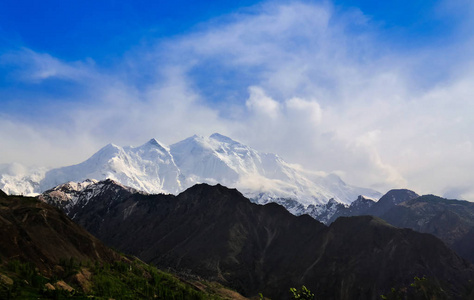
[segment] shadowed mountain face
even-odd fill
[[[48,274],[63,259],[73,258],[80,261],[99,262],[109,262],[118,257],[116,254],[85,230],[72,221],[60,210],[34,198],[8,196],[0,190],[0,256],[2,261],[19,260],[32,262],[44,273]]]
[[[361,197],[355,201],[348,207],[339,206],[327,223],[330,223],[342,216],[350,216],[371,215],[379,217],[393,225],[402,228],[409,228],[419,232],[428,233],[432,234],[439,238],[463,257],[474,263],[474,203],[466,201],[454,200],[450,200],[431,195],[420,196],[412,191],[404,189],[390,191],[386,194],[377,202]]]
[[[260,292],[275,299],[286,299],[290,287],[305,285],[321,299],[378,299],[392,287],[409,285],[415,276],[428,276],[452,295],[459,295],[465,292],[466,283],[474,276],[473,268],[433,236],[393,227],[379,219],[372,217],[341,218],[328,227],[308,216],[295,217],[279,205],[273,204],[262,206],[251,203],[237,191],[220,186],[197,185],[176,196],[168,195],[147,195],[135,193],[123,193],[117,198],[118,186],[113,181],[101,182],[100,190],[77,202],[69,211],[73,219],[108,244],[127,253],[133,254],[148,262],[222,282],[247,295],[255,295]]]
[[[84,229],[72,221],[59,209],[30,197],[8,196],[0,190],[0,299],[62,299],[66,298],[83,299],[154,299],[246,299],[239,294],[215,283],[211,283],[197,279],[182,280],[172,275],[152,267],[133,257],[126,257],[110,249]]]
[[[376,202],[372,199],[368,199],[362,196],[360,196],[353,202],[348,206],[339,205],[326,223],[330,224],[340,217],[356,216],[367,215],[371,215],[380,217],[389,210],[395,206],[405,201],[419,197],[415,192],[405,189],[395,189],[389,191]]]
[[[330,220],[329,223],[342,216],[372,215],[382,218],[390,224],[402,228],[409,228],[419,232],[428,233],[432,234],[439,238],[460,255],[474,263],[474,203],[466,201],[454,200],[450,200],[432,195],[428,195],[420,196],[412,191],[404,189],[398,190],[391,190],[376,202],[360,197],[348,207],[339,207]]]
[[[410,228],[420,232],[430,233],[436,236],[461,255],[472,262],[474,262],[474,203],[466,201],[454,200],[450,200],[431,195],[427,195],[402,202],[386,211],[381,217],[388,222],[398,227]]]
[[[366,212],[368,215],[381,216],[393,207],[398,205],[403,202],[411,200],[419,197],[419,195],[414,192],[410,190],[404,189],[393,189],[388,192],[377,201],[376,205],[371,206]]]

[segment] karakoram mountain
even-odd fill
[[[470,281],[474,276],[473,266],[432,235],[394,227],[382,220],[373,216],[342,217],[327,226],[308,216],[294,216],[278,204],[255,205],[235,189],[229,189],[220,185],[212,186],[205,184],[196,185],[177,195],[149,195],[124,186],[111,180],[91,182],[79,193],[69,193],[75,187],[66,185],[51,190],[40,196],[41,200],[63,208],[71,218],[110,246],[166,269],[171,268],[177,272],[195,275],[220,282],[237,290],[245,296],[255,296],[260,292],[273,299],[287,299],[289,288],[304,285],[317,294],[317,299],[380,299],[380,295],[390,292],[391,288],[403,289],[410,286],[415,276],[428,278],[433,285],[450,299],[464,299],[471,291]]]
[[[292,213],[298,215],[306,213],[316,217],[327,213],[329,200],[346,205],[352,202],[360,195],[370,198],[377,199],[382,195],[378,192],[370,189],[351,186],[345,183],[336,174],[321,174],[305,170],[298,166],[287,163],[277,155],[269,153],[262,153],[222,135],[216,133],[208,137],[194,136],[169,146],[163,144],[154,139],[138,147],[122,147],[111,144],[104,147],[87,160],[80,164],[43,171],[21,173],[9,172],[7,167],[0,175],[0,188],[9,194],[29,194],[40,193],[66,182],[81,182],[85,180],[103,180],[109,178],[140,191],[151,193],[177,194],[197,183],[220,184],[237,189],[254,202],[261,204],[275,202],[284,206]],[[328,219],[331,215],[320,217]]]

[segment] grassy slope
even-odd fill
[[[175,276],[159,270],[136,259],[132,260],[123,257],[123,260],[111,264],[87,263],[79,263],[73,260],[64,260],[56,269],[55,275],[49,277],[43,276],[33,264],[27,262],[11,261],[0,266],[0,299],[36,299],[40,298],[107,299],[151,299],[155,298],[162,299],[225,299],[224,294],[225,289],[217,285],[201,281],[197,285],[182,281]],[[74,289],[73,291],[56,288],[61,280]],[[55,291],[47,288],[48,284],[56,287]]]

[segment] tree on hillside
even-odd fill
[[[290,288],[290,293],[292,293],[292,298],[290,299],[307,300],[313,300],[315,296],[312,292],[303,285],[300,289],[292,288]]]

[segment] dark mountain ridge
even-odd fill
[[[398,229],[377,218],[368,216],[341,218],[328,227],[306,215],[296,217],[277,204],[259,205],[253,204],[238,191],[221,186],[197,185],[176,196],[170,195],[149,195],[119,192],[120,186],[113,181],[101,182],[100,190],[88,193],[88,197],[80,198],[75,206],[70,209],[69,214],[77,222],[109,245],[162,267],[195,274],[211,280],[217,280],[249,296],[262,292],[266,295],[276,299],[286,299],[290,287],[305,285],[317,294],[318,299],[379,299],[380,294],[387,293],[391,288],[408,286],[415,276],[427,276],[443,287],[452,298],[459,298],[467,292],[468,281],[474,277],[474,271],[471,265],[459,257],[435,237],[405,229]],[[54,203],[54,198],[50,195],[43,199]]]
[[[377,203],[367,199],[361,203],[360,198],[352,203],[349,207],[339,207],[332,217],[329,222],[330,223],[342,216],[348,216],[371,215],[379,217],[391,224],[400,228],[409,228],[419,232],[432,234],[439,238],[460,255],[465,258],[474,263],[474,203],[462,200],[448,199],[433,195],[427,195],[419,196],[414,192],[406,189],[390,190]]]
[[[32,198],[17,196],[8,196],[0,191],[0,234],[1,238],[0,249],[0,257],[2,262],[13,260],[13,259],[32,262],[45,274],[51,274],[55,266],[59,264],[60,260],[73,258],[78,261],[111,262],[120,257],[100,241],[68,218],[63,212],[56,208]]]
[[[229,290],[220,285],[200,280],[183,280],[148,265],[136,258],[120,254],[109,248],[79,225],[75,223],[60,210],[35,198],[18,196],[8,196],[0,190],[0,299],[63,299],[67,298],[84,299],[92,298],[99,299],[233,299],[246,299],[237,293]]]
[[[339,206],[329,221],[329,224],[338,218],[344,216],[353,216],[370,215],[379,217],[393,225],[402,228],[409,228],[419,232],[428,233],[432,234],[439,238],[460,255],[474,264],[474,203],[462,200],[447,199],[433,195],[428,195],[420,196],[414,192],[406,189],[400,189],[398,190],[391,190],[376,202],[361,197],[352,203],[349,207]]]
[[[377,216],[381,216],[393,207],[398,205],[403,202],[411,200],[419,197],[419,195],[412,191],[407,189],[392,189],[384,195],[378,200],[376,204],[369,208],[366,212],[367,214]]]
[[[432,195],[425,195],[416,198],[401,202],[388,210],[380,217],[397,227],[408,228],[421,232],[433,234],[442,240],[459,254],[474,263],[474,203],[460,200],[450,200]]]

